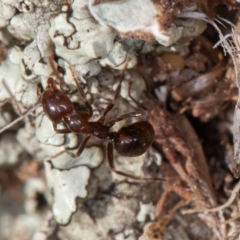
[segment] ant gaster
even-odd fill
[[[127,126],[123,127],[117,132],[110,132],[110,128],[116,123],[127,118],[142,116],[144,111],[137,111],[125,114],[111,121],[105,123],[105,118],[107,114],[114,106],[119,96],[124,72],[123,71],[117,88],[115,94],[113,102],[108,105],[104,111],[103,115],[95,122],[88,121],[92,116],[93,112],[92,108],[86,97],[84,92],[80,84],[73,73],[72,67],[70,68],[74,81],[88,111],[88,112],[77,110],[74,106],[67,94],[70,90],[69,86],[60,76],[55,68],[51,59],[50,58],[50,63],[55,73],[57,80],[60,85],[60,89],[58,88],[54,79],[52,78],[48,78],[47,83],[47,88],[41,93],[40,102],[42,103],[43,109],[46,114],[53,123],[53,127],[56,133],[66,133],[85,134],[87,135],[78,148],[76,153],[66,150],[62,151],[52,157],[56,157],[65,152],[74,158],[78,157],[83,151],[88,141],[92,135],[100,139],[107,139],[108,143],[107,156],[110,169],[117,174],[139,180],[162,180],[164,179],[154,177],[150,178],[144,178],[135,176],[116,170],[114,166],[113,151],[115,149],[119,155],[130,157],[139,156],[146,152],[146,151],[153,142],[155,134],[152,125],[147,121],[139,121]],[[129,96],[139,107],[140,105],[130,94],[130,90],[131,84],[129,86]],[[58,129],[57,124],[62,123],[66,126],[62,129]],[[141,106],[142,109],[146,110],[145,107]],[[64,86],[66,90],[62,90]]]

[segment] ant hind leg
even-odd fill
[[[51,156],[51,158],[55,158],[64,153],[65,153],[69,154],[72,158],[76,158],[79,157],[85,148],[87,143],[91,136],[92,135],[87,135],[80,145],[76,153],[74,153],[70,151],[67,149],[64,150],[59,152],[59,153],[56,154]]]
[[[134,98],[133,97],[131,94],[131,90],[132,84],[134,82],[130,81],[129,83],[128,94],[129,98],[136,104],[138,108],[144,111],[148,111],[148,110],[144,105],[140,103]]]
[[[141,180],[139,181],[143,180],[154,181],[156,180],[165,181],[165,179],[153,177],[149,177],[149,178],[135,176],[127,173],[125,173],[121,171],[116,170],[114,165],[113,150],[114,150],[113,147],[113,143],[111,142],[109,142],[108,145],[107,153],[109,166],[111,170],[112,171],[117,174],[123,176],[134,179],[135,180]]]

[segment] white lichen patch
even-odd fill
[[[9,22],[9,18],[10,19],[15,15],[16,9],[10,5],[7,4],[7,1],[5,4],[2,0],[2,2],[0,2],[0,26],[1,28],[7,26]]]
[[[21,73],[19,65],[13,63],[10,59],[6,59],[5,61],[1,63],[0,68],[0,85],[1,83],[0,92],[0,102],[4,102],[6,99],[10,99],[11,96],[4,86],[2,84],[3,79],[11,90],[12,94],[16,95],[15,94],[15,85],[19,82],[17,81],[21,81]]]
[[[27,108],[30,107],[36,103],[38,99],[37,92],[37,88],[36,84],[28,84],[22,76],[22,70],[20,65],[22,54],[20,50],[16,48],[11,48],[13,49],[9,50],[9,54],[6,60],[1,63],[0,68],[0,102],[4,102],[6,100],[11,98],[11,94],[13,95],[16,100],[22,104]],[[10,91],[10,93],[3,84],[3,80],[5,82]]]
[[[84,198],[87,196],[87,192],[86,188],[90,175],[90,171],[88,167],[84,166],[80,166],[67,170],[62,170],[54,169],[49,161],[45,161],[45,172],[47,180],[48,185],[52,191],[54,196],[54,200],[52,209],[55,220],[60,224],[66,224],[69,222],[72,215],[77,209],[76,199],[77,197]]]
[[[126,230],[122,233],[117,234],[114,239],[115,240],[126,240],[124,239],[129,240],[136,240],[136,236],[133,235],[135,235],[133,230],[132,229],[130,230]]]
[[[25,150],[29,153],[34,156],[36,156],[37,160],[41,162],[47,157],[47,155],[43,148],[42,148],[40,143],[36,136],[35,129],[31,124],[30,122],[26,122],[25,127],[20,129],[17,133],[16,137],[18,141]]]
[[[39,76],[47,78],[51,75],[53,71],[47,62],[43,62],[42,59],[43,61],[42,55],[39,48],[38,47],[38,40],[33,40],[30,44],[26,46],[22,54],[22,58],[20,64],[22,72],[23,77],[28,81],[37,82],[40,80]],[[46,52],[47,55],[51,52]]]
[[[42,218],[39,214],[25,214],[16,212],[15,214],[10,214],[6,213],[6,214],[1,213],[0,224],[1,231],[0,234],[0,238],[3,239],[29,239],[35,230],[41,226]],[[5,209],[11,213],[12,209]]]
[[[199,21],[198,22],[190,20],[191,24],[186,22],[181,24],[179,22],[175,24],[173,16],[171,16],[170,10],[166,12],[165,8],[161,6],[167,3],[162,2],[156,3],[156,1],[144,0],[115,1],[101,2],[93,0],[89,0],[89,8],[92,14],[98,22],[104,26],[111,26],[119,32],[124,35],[140,38],[146,40],[151,40],[155,39],[161,44],[165,46],[170,46],[178,40],[185,35],[191,35],[192,29],[188,30],[188,25],[195,26],[195,30],[199,35],[206,28],[206,24]],[[172,21],[166,22],[167,17],[165,16],[169,13],[169,19],[172,19]],[[196,27],[199,23],[201,27]],[[186,8],[191,6],[185,6]]]
[[[11,122],[12,122],[13,118],[13,117],[10,111],[2,111],[0,117],[0,128],[2,128]]]
[[[125,173],[139,177],[144,177],[144,175],[141,169],[146,155],[146,153],[142,154],[141,156],[135,157],[127,157],[118,155],[115,151],[114,157],[115,155],[114,160],[116,169]],[[114,180],[121,181],[125,178],[129,180],[130,181],[134,181],[133,179],[127,178],[115,173],[112,173],[113,177]]]
[[[99,63],[103,66],[110,66],[111,68],[118,69],[122,69],[125,67],[126,61],[127,63],[128,69],[134,67],[137,63],[136,55],[128,53],[124,48],[122,44],[118,42],[117,41],[114,45],[113,49],[110,51],[107,57],[99,61]]]
[[[0,157],[1,155],[0,162],[0,166],[3,165],[7,165],[16,164],[19,160],[19,156],[23,151],[23,149],[16,140],[15,135],[16,134],[10,133],[6,133],[2,135],[1,134],[0,143]]]
[[[47,117],[41,109],[41,112],[39,112],[35,125],[36,125],[36,135],[39,141],[44,144],[46,145],[59,146],[63,145],[65,142],[64,134],[57,134],[54,130],[52,126],[52,123],[48,117]],[[53,154],[52,152],[51,154]]]
[[[113,198],[112,197],[111,202],[108,203],[106,211],[107,211],[105,217],[103,218],[98,218],[96,219],[98,224],[99,230],[103,233],[108,229],[114,229],[117,233],[117,231],[121,231],[126,226],[130,225],[131,223],[135,221],[136,213],[138,209],[138,203],[136,199],[127,199],[125,200],[121,199]]]
[[[151,203],[143,204],[145,203],[140,203],[140,210],[137,216],[137,221],[141,222],[145,222],[147,217],[150,217],[151,220],[154,220],[154,214],[155,206]]]
[[[63,169],[69,169],[78,166],[86,166],[90,168],[95,168],[99,166],[102,163],[103,159],[103,152],[101,148],[99,147],[93,146],[91,147],[85,148],[81,155],[80,156],[76,158],[72,158],[69,154],[65,153],[63,154],[63,158],[62,156],[60,160],[59,158],[60,156],[53,159],[52,158],[52,163],[54,167],[54,168]],[[72,150],[73,154],[76,150]]]
[[[127,101],[131,103],[135,108],[138,108],[134,102],[133,102],[129,96],[129,92],[128,92],[130,84],[130,82],[132,82],[131,89],[130,88],[131,96],[135,99],[140,99],[142,94],[146,87],[145,82],[142,76],[140,75],[135,71],[130,71],[128,72],[127,72],[121,87],[121,95],[122,99],[127,99]],[[114,90],[116,89],[119,82],[120,81],[117,81],[114,86]],[[130,107],[128,107],[129,109],[130,111]]]
[[[26,199],[24,203],[25,207],[25,210],[29,213],[36,213],[38,209],[37,195],[41,194],[46,197],[46,186],[43,180],[39,178],[29,178],[26,182],[24,187],[24,191]]]
[[[101,67],[106,66],[115,69],[131,68],[137,63],[137,54],[145,47],[145,53],[155,49],[155,43],[147,45],[143,40],[120,37],[118,31],[126,26],[126,22],[119,21],[119,28],[109,24],[101,25],[91,14],[88,8],[88,0],[63,1],[59,0],[32,1],[26,0],[0,0],[0,26],[5,27],[20,47],[15,46],[10,50],[6,59],[0,64],[0,103],[10,99],[12,94],[21,107],[25,110],[40,101],[40,93],[36,91],[41,89],[45,90],[47,85],[47,79],[54,76],[54,72],[49,63],[49,53],[53,56],[55,68],[72,89],[76,90],[76,85],[69,70],[70,65],[81,83],[94,112],[91,121],[96,121],[108,104],[112,102],[119,80],[120,72],[109,70],[111,79],[107,82],[103,73],[104,81],[100,81],[96,75],[101,71]],[[92,147],[87,146],[79,157],[74,158],[65,152],[56,156],[60,152],[70,148],[75,148],[70,152],[75,153],[82,142],[85,136],[81,134],[59,134],[54,131],[53,124],[43,111],[41,106],[24,119],[26,126],[17,132],[17,140],[27,151],[44,164],[47,183],[53,194],[52,204],[53,214],[58,224],[67,224],[77,209],[77,198],[81,198],[87,204],[94,199],[91,211],[96,215],[94,221],[81,208],[78,213],[79,220],[71,223],[76,227],[83,239],[105,239],[109,232],[113,231],[117,239],[136,239],[132,226],[136,221],[136,217],[139,211],[139,200],[135,197],[125,198],[109,196],[110,202],[106,199],[99,201],[97,194],[102,188],[109,192],[114,180],[121,181],[128,180],[123,177],[112,173],[107,166],[107,156],[99,145],[102,141],[92,137],[88,144]],[[117,116],[136,110],[128,95],[129,79],[133,80],[132,91],[132,96],[138,100],[142,97],[142,92],[146,89],[143,78],[131,71],[124,80],[122,86],[121,96],[117,102],[116,107],[110,111],[105,121],[111,121]],[[158,41],[168,45],[178,40],[183,32],[183,27],[171,22],[168,29],[160,30],[153,16],[147,15],[138,22],[145,27],[148,23],[150,31]],[[160,162],[158,157],[152,159],[151,154],[147,153],[135,158],[121,157],[115,152],[114,162],[118,170],[140,177],[146,177],[141,168],[148,158],[159,166]],[[30,179],[25,186],[27,198],[25,206],[29,213],[36,210],[35,192],[47,192],[42,180]],[[16,147],[14,140],[11,146],[14,151],[3,145],[2,149],[5,162],[7,156],[9,162],[14,162],[21,147]],[[68,98],[82,107],[83,103],[78,92],[71,91]],[[121,121],[109,131],[114,131],[132,121],[130,117],[125,121]],[[129,27],[135,28],[137,13],[129,16]],[[116,18],[118,22],[119,9],[126,13],[126,8],[114,8]],[[11,94],[7,90],[1,83],[3,78],[10,89]],[[156,13],[156,9],[148,5],[150,14]],[[147,1],[142,0],[142,10],[147,6]],[[56,128],[67,128],[60,122]],[[98,202],[104,208],[98,208],[94,201]],[[144,222],[144,213],[141,209],[141,218]],[[102,7],[101,3],[91,7]],[[6,122],[10,121],[10,117],[6,115]],[[124,1],[133,5],[134,1]],[[75,236],[76,230],[70,233]],[[136,4],[140,4],[140,0],[136,0]],[[105,165],[100,165],[105,159]],[[127,182],[125,187],[130,189]],[[84,75],[87,79],[80,79]],[[93,176],[90,180],[91,171]],[[137,188],[136,192],[141,191]],[[42,85],[37,89],[38,85]]]
[[[100,200],[96,199],[90,207],[91,211],[93,215],[90,216],[86,211],[77,212],[73,217],[67,228],[61,227],[59,233],[59,237],[67,239],[75,239],[76,235],[82,237],[79,239],[93,239],[104,240],[117,239],[114,237],[121,237],[122,232],[126,239],[131,239],[137,240],[132,226],[136,219],[136,215],[138,208],[138,203],[137,199],[133,198],[127,199],[120,199],[113,197],[109,198],[104,197],[104,198]],[[109,232],[112,235],[108,236]]]
[[[162,158],[160,154],[155,150],[151,147],[145,153],[137,157],[132,157],[120,156],[115,150],[114,154],[114,158],[115,168],[118,170],[131,175],[139,177],[146,178],[150,177],[151,176],[146,176],[143,171],[143,168],[146,168],[153,163],[157,166],[160,166]],[[130,178],[127,178],[122,176],[115,173],[111,173],[113,174],[113,179],[119,181],[120,181],[125,178],[129,181],[135,181]]]
[[[35,231],[31,238],[33,240],[48,240],[50,236],[52,236],[56,230],[57,226],[57,223],[54,221],[52,213],[49,210],[46,215],[41,227],[37,230],[39,231]]]
[[[72,65],[76,66],[80,71],[79,75],[83,75],[87,71],[83,69],[91,69],[91,72],[95,74],[99,72],[100,68],[96,62],[99,60],[100,65],[108,65],[114,68],[123,68],[126,60],[130,59],[129,66],[130,67],[136,64],[136,58],[134,54],[131,54],[123,48],[122,44],[114,41],[117,35],[117,31],[109,27],[99,25],[90,14],[87,7],[87,1],[76,0],[71,4],[72,14],[70,16],[68,5],[66,8],[62,8],[62,13],[56,16],[51,18],[51,26],[49,30],[50,36],[56,47],[56,53],[61,57],[66,60]],[[82,71],[80,66],[84,66]]]

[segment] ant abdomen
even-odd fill
[[[151,124],[147,121],[140,121],[124,127],[123,127],[117,132],[115,133],[114,140],[114,145],[116,150],[120,155],[125,156],[132,157],[139,156],[146,152],[154,140],[155,134],[154,130]]]

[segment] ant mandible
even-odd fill
[[[83,101],[88,110],[88,112],[76,110],[74,106],[67,94],[70,90],[69,86],[58,73],[53,63],[53,60],[49,58],[50,64],[55,73],[56,79],[56,81],[51,77],[47,79],[47,88],[41,93],[40,100],[42,104],[43,110],[51,121],[54,129],[56,133],[66,133],[85,134],[87,135],[78,148],[75,154],[67,150],[62,151],[52,157],[56,157],[65,152],[69,154],[71,157],[75,158],[81,155],[88,141],[92,135],[100,139],[108,140],[108,145],[107,154],[109,166],[112,171],[120,175],[137,180],[163,180],[165,179],[155,177],[149,178],[144,178],[135,176],[116,170],[114,165],[113,150],[115,149],[119,155],[123,156],[132,157],[139,156],[146,152],[154,140],[155,133],[151,124],[147,121],[139,121],[127,126],[123,127],[116,132],[110,132],[110,129],[115,123],[131,117],[138,117],[143,115],[143,111],[137,111],[122,115],[115,119],[105,123],[105,118],[107,114],[114,106],[119,96],[124,72],[127,66],[125,68],[121,75],[119,83],[116,90],[113,102],[108,105],[104,111],[103,115],[98,120],[94,122],[89,121],[93,113],[92,107],[88,101],[82,88],[75,76],[71,67],[70,69],[71,73]],[[130,94],[130,90],[131,84],[129,86],[129,97],[136,103],[139,108],[140,105],[142,109],[147,110],[147,109],[139,104]],[[62,129],[58,129],[57,124],[62,123],[66,126]],[[60,90],[56,84],[57,80],[60,85]],[[62,90],[64,86],[66,90]]]

